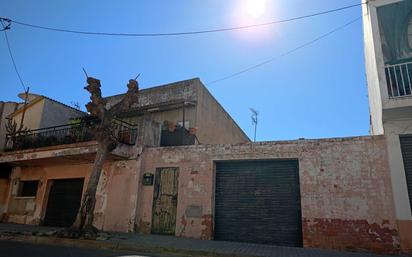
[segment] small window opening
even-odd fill
[[[0,179],[9,179],[10,175],[12,171],[12,167],[10,165],[6,164],[0,164]]]
[[[40,181],[20,181],[18,195],[20,197],[35,197],[37,193],[38,186],[38,182]]]

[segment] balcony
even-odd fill
[[[385,73],[389,98],[400,98],[405,97],[412,96],[412,62],[406,62],[401,64],[389,65],[385,65]]]
[[[79,143],[96,140],[95,135],[96,129],[99,124],[99,120],[93,119],[91,120],[84,121],[77,123],[51,127],[11,134],[6,134],[5,146],[4,151],[6,152],[30,149],[52,146]],[[112,122],[113,130],[113,135],[117,140],[119,142],[126,145],[133,145],[136,143],[137,131],[137,126],[120,120],[116,120]]]

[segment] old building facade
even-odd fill
[[[196,136],[195,144],[225,144],[249,142],[250,140],[231,117],[211,94],[198,78],[187,80],[140,90],[139,103],[132,107],[130,111],[126,112],[121,115],[122,120],[132,124],[140,124],[144,119],[156,122],[161,126],[162,135],[167,139],[163,140],[165,145],[188,144],[193,144],[189,142],[168,142],[167,138],[178,138],[173,132],[178,132],[179,127],[183,127],[187,130],[193,131]],[[110,107],[119,101],[123,95],[118,95],[106,98]]]
[[[202,145],[167,147],[122,146],[114,151],[106,164],[98,188],[94,225],[101,230],[164,234],[203,239],[229,240],[345,250],[368,250],[378,252],[395,253],[399,251],[400,244],[393,204],[385,138],[381,136],[316,140],[304,140],[223,145]],[[64,189],[64,185],[55,185],[64,182],[75,184],[82,180],[87,183],[95,145],[91,142],[63,147],[58,146],[20,151],[14,154],[10,153],[0,156],[0,162],[6,162],[15,166],[10,178],[13,183],[9,194],[8,211],[4,216],[4,221],[28,224],[49,224],[48,210],[57,202],[49,199],[59,197],[52,192]],[[18,185],[22,181],[39,181],[35,197],[19,197]],[[66,196],[80,193],[65,189]],[[60,199],[58,206],[62,207],[64,200]]]
[[[344,138],[251,143],[249,139],[197,78],[142,90],[138,104],[120,116],[113,125],[118,144],[107,160],[98,186],[94,225],[101,230],[173,235],[208,240],[229,240],[290,246],[345,250],[365,250],[382,253],[410,252],[410,209],[408,194],[408,165],[407,158],[408,144],[402,145],[404,138],[408,138],[409,126],[392,129],[397,123],[407,124],[409,115],[408,97],[412,84],[402,84],[403,92],[398,84],[385,85],[398,73],[409,73],[409,66],[397,68],[399,64],[385,63],[380,42],[383,30],[378,20],[381,5],[403,1],[375,1],[364,5],[365,50],[371,111],[371,136]],[[27,145],[13,144],[9,152],[0,153],[0,163],[9,173],[5,176],[9,183],[6,189],[0,192],[4,200],[2,221],[25,224],[68,226],[73,222],[89,177],[93,160],[97,147],[90,129],[96,121],[87,119],[75,124],[70,124],[47,131],[54,139],[47,141],[42,133],[31,133]],[[109,107],[119,101],[123,95],[107,97]]]
[[[394,253],[399,251],[400,241],[394,209],[385,136],[379,136],[333,139],[251,143],[228,115],[202,87],[197,79],[151,89],[143,90],[140,105],[124,114],[116,124],[116,135],[120,143],[107,160],[98,188],[94,223],[97,228],[112,231],[164,234],[210,240],[231,240],[292,246],[348,250],[365,250]],[[93,138],[82,135],[92,123],[88,121],[83,124],[73,124],[63,128],[59,127],[50,134],[55,139],[48,145],[30,145],[0,154],[0,163],[9,169],[8,186],[4,191],[3,222],[58,226],[69,226],[73,221],[88,179],[96,150],[96,143]],[[161,146],[164,129],[169,132],[168,137],[173,136],[179,122],[188,119],[185,134],[196,125],[197,140],[190,146],[182,146],[185,142],[175,142],[177,146]],[[219,136],[212,133],[225,133],[219,122],[225,124],[226,130],[225,140],[219,145]],[[165,129],[162,125],[166,119],[169,123]],[[109,104],[117,101],[114,97],[109,99]],[[39,137],[35,133],[30,136],[33,140]]]
[[[99,122],[83,114],[79,117],[73,114],[71,120],[63,114],[53,115],[57,108],[45,107],[51,99],[41,96],[31,95],[25,110],[26,117],[24,126],[31,129],[27,132],[6,135],[7,143],[6,151],[1,154],[1,180],[4,185],[1,192],[3,221],[27,224],[40,224],[56,226],[69,226],[75,217],[82,193],[87,183],[91,165],[97,144],[94,140],[93,129]],[[111,154],[106,168],[124,175],[125,182],[137,181],[131,173],[120,171],[124,165],[115,162],[130,160],[131,156],[141,155],[143,147],[169,145],[190,145],[204,143],[240,143],[249,142],[249,139],[227,113],[210,94],[198,79],[192,79],[140,91],[139,104],[123,114],[113,122],[114,136],[119,142],[119,146]],[[132,231],[134,226],[126,212],[130,212],[130,206],[118,201],[119,194],[127,192],[126,197],[130,197],[129,203],[136,208],[136,202],[131,201],[138,195],[123,190],[123,186],[114,182],[117,176],[108,181],[115,193],[110,194],[114,202],[122,207],[96,208],[101,211],[95,215],[97,223],[104,212],[109,214],[115,210],[117,217],[128,219],[127,226],[116,219],[108,219],[98,227],[109,230]],[[138,177],[138,161],[129,161],[125,165],[127,171],[133,170],[134,175]],[[9,115],[17,121],[23,113],[21,108]],[[113,105],[121,96],[107,97],[108,106]],[[41,126],[45,116],[49,122],[53,122],[55,126]],[[55,124],[55,118],[61,119],[62,124]]]
[[[387,140],[388,156],[396,215],[401,241],[402,248],[406,251],[412,251],[412,125],[412,5],[412,1],[402,0],[373,0],[368,2],[363,7],[365,58],[371,118],[370,134],[377,135],[384,134]]]

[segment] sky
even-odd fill
[[[84,89],[85,77],[82,68],[86,69],[88,74],[101,80],[103,96],[125,93],[127,81],[140,73],[139,81],[140,89],[198,77],[251,139],[254,132],[249,107],[259,111],[257,134],[258,141],[357,136],[369,134],[369,113],[363,51],[362,25],[359,21],[318,42],[268,64],[235,77],[211,85],[206,84],[286,52],[361,16],[361,6],[343,11],[297,21],[244,30],[175,37],[156,37],[148,38],[97,36],[70,34],[35,29],[13,24],[8,34],[16,64],[25,84],[30,87],[31,92],[44,95],[70,105],[77,102],[84,108],[89,96]],[[39,0],[35,1],[19,0],[8,1],[0,0],[0,16],[31,24],[77,30],[112,32],[143,33],[201,30],[252,24],[295,17],[359,3],[361,0],[266,0],[266,4],[256,5],[262,0],[175,0],[169,1],[151,0],[85,1],[77,0],[65,1]],[[17,95],[22,89],[10,59],[3,33],[0,33],[0,101],[18,101]]]

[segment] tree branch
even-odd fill
[[[102,120],[104,117],[107,111],[105,107],[106,105],[106,101],[102,96],[100,86],[101,88],[100,80],[96,79],[92,77],[88,77],[87,80],[88,85],[83,89],[85,89],[91,94],[90,99],[91,100],[86,106],[86,108],[93,116],[97,117]]]
[[[139,95],[139,88],[137,80],[133,79],[130,79],[128,85],[127,83],[128,90],[126,94],[120,102],[116,104],[107,111],[111,114],[109,115],[115,116],[122,112],[127,111],[133,104],[138,103]]]

